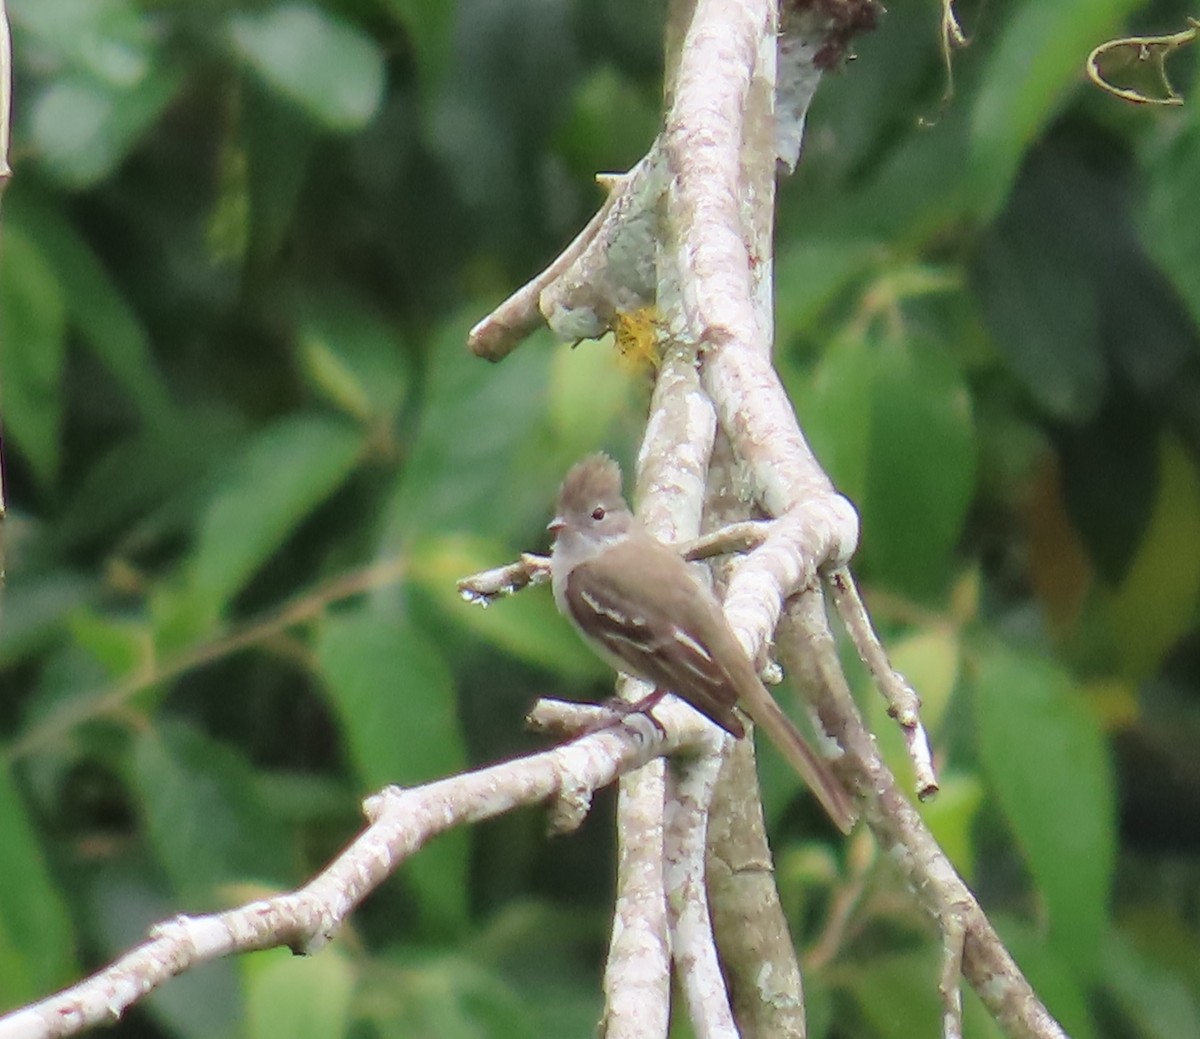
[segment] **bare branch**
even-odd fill
[[[936,794],[938,786],[928,737],[920,718],[920,699],[904,677],[893,668],[873,626],[849,569],[842,566],[828,573],[827,580],[834,604],[861,659],[868,668],[876,685],[888,703],[888,713],[901,726],[909,758],[914,766],[916,793],[922,801]]]
[[[661,705],[672,736],[665,741],[655,727],[618,724],[550,750],[408,790],[392,786],[364,802],[370,825],[324,871],[300,889],[217,914],[197,917],[179,916],[152,929],[150,939],[81,983],[0,1019],[0,1039],[53,1039],[117,1020],[127,1008],[176,975],[200,963],[231,954],[282,946],[310,953],[330,939],[350,912],[408,858],[441,832],[499,815],[516,807],[565,798],[574,802],[659,755],[709,741],[711,726],[684,704]]]
[[[673,925],[667,909],[679,895],[672,886],[680,878],[667,875],[666,815],[675,808],[660,765],[628,775],[622,782],[618,806],[619,851],[617,885],[617,905],[605,974],[606,1010],[604,1035],[610,1039],[620,1037],[665,1036],[669,1022],[670,958],[674,952],[667,930]],[[698,530],[704,485],[716,422],[710,405],[699,390],[692,353],[686,347],[668,343],[656,384],[638,465],[639,515],[647,530],[664,541],[694,537]],[[664,707],[689,713],[707,730],[715,729],[689,706],[679,702],[660,705],[654,710],[661,723],[667,724]],[[641,683],[623,683],[622,694],[636,696],[645,690]],[[643,1001],[632,1000],[631,994],[642,993]]]
[[[686,544],[678,546],[680,553],[689,561],[705,560],[720,555],[748,552],[758,547],[765,541],[769,531],[769,525],[766,521],[744,520],[725,525]]]
[[[600,228],[569,266],[544,288],[539,299],[539,309],[553,332],[565,342],[597,337],[612,326],[617,313],[640,310],[654,301],[656,290],[655,246],[659,236],[658,204],[664,188],[664,168],[656,145],[626,176],[609,178],[614,187]]]
[[[824,728],[835,737],[845,753],[838,766],[846,780],[864,797],[864,814],[884,852],[904,870],[914,895],[938,923],[949,942],[956,941],[955,930],[962,932],[964,974],[1003,1029],[1018,1039],[1066,1039],[1065,1033],[1045,1008],[1000,941],[984,913],[882,761],[874,739],[864,726],[842,672],[819,589],[812,589],[789,600],[786,617],[778,632],[778,646],[789,673],[806,676]],[[946,989],[950,979],[941,977],[938,983]]]
[[[604,977],[605,1017],[601,1034],[608,1039],[662,1039],[667,1035],[670,1021],[670,965],[671,953],[665,896],[663,845],[663,806],[666,798],[665,763],[659,760],[628,774],[620,784],[617,808],[617,885],[614,916]],[[683,708],[682,704],[668,704],[658,707],[658,717],[671,708]]]
[[[502,360],[544,321],[538,305],[542,291],[571,265],[595,239],[600,230],[604,226],[617,199],[618,191],[611,185],[607,185],[610,193],[604,204],[572,242],[550,265],[518,290],[472,328],[468,335],[467,345],[475,355],[494,362]]]
[[[666,798],[665,765],[660,759],[627,775],[620,785],[617,808],[617,887],[614,916],[604,976],[605,1018],[600,1033],[608,1039],[666,1039],[670,1021],[670,950],[665,896],[663,842],[663,806]],[[657,715],[661,720],[664,710],[683,704],[657,707]]]
[[[519,591],[532,584],[544,583],[550,580],[549,560],[545,557],[525,553],[515,562],[464,577],[457,582],[458,590],[465,601],[486,607],[496,600]]]
[[[943,1010],[943,1039],[963,1039],[962,1003],[961,984],[963,951],[965,938],[963,926],[957,914],[943,919],[943,957],[942,970],[938,985],[939,995]]]
[[[673,177],[667,197],[667,218],[680,271],[686,329],[702,347],[702,380],[736,453],[748,466],[755,494],[770,513],[788,522],[773,526],[766,543],[734,576],[726,601],[727,615],[756,659],[774,631],[783,601],[796,590],[812,583],[820,566],[845,563],[857,544],[857,517],[851,505],[835,491],[799,431],[791,405],[771,364],[770,310],[756,306],[768,248],[753,256],[747,242],[760,240],[754,233],[764,208],[769,215],[775,143],[770,139],[766,184],[760,172],[744,169],[741,148],[753,78],[769,42],[774,60],[773,5],[747,2],[699,4],[684,47],[675,99],[663,140]]]
[[[806,1033],[802,982],[794,945],[776,883],[758,784],[753,740],[735,741],[725,759],[709,814],[707,873],[710,908],[735,1018],[745,1035],[793,1039],[803,1039]]]
[[[721,745],[733,740],[713,730],[713,749],[701,758],[683,760],[671,771],[664,829],[665,885],[674,956],[694,1034],[712,1039],[737,1039],[738,1035],[722,974],[706,890],[706,849],[709,808],[721,769]]]
[[[655,291],[654,249],[658,234],[657,206],[664,188],[662,164],[656,146],[626,175],[609,174],[597,179],[610,192],[604,204],[575,240],[544,270],[473,327],[466,340],[473,353],[492,361],[500,361],[545,320],[558,337],[568,342],[598,337],[611,327],[617,312],[637,310],[653,302]]]
[[[550,580],[549,558],[524,552],[517,561],[461,578],[456,585],[465,601],[487,606],[499,599],[522,590],[532,584],[541,584]],[[719,555],[749,551],[762,544],[768,535],[769,524],[762,521],[745,521],[732,524],[674,546],[684,558],[690,561],[706,560]]]

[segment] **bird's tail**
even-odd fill
[[[827,763],[817,755],[794,724],[781,709],[766,688],[760,684],[759,694],[752,697],[743,694],[740,704],[780,751],[820,802],[831,819],[842,832],[849,834],[857,818],[857,811],[849,795],[831,771]]]

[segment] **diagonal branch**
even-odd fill
[[[53,996],[0,1017],[0,1039],[54,1039],[118,1020],[124,1011],[175,976],[200,964],[223,956],[281,946],[305,953],[317,951],[363,899],[440,832],[494,817],[518,807],[564,798],[573,803],[589,803],[591,793],[664,753],[707,743],[711,727],[686,705],[672,704],[658,708],[669,737],[633,718],[543,752],[410,789],[390,786],[363,804],[370,825],[320,874],[302,888],[220,913],[194,917],[180,915],[153,928],[147,940],[89,978]],[[578,824],[583,815],[569,810],[555,815]]]
[[[813,697],[824,727],[835,737],[845,753],[840,764],[842,774],[864,798],[864,816],[881,847],[907,874],[913,894],[941,927],[951,967],[956,960],[955,948],[962,947],[962,972],[1007,1034],[1024,1039],[1066,1039],[1065,1033],[1043,1005],[999,939],[980,906],[899,787],[881,757],[874,739],[862,723],[841,668],[820,590],[814,589],[791,599],[777,642],[786,667],[803,681]],[[945,1006],[958,1005],[957,979],[946,969],[937,982]]]

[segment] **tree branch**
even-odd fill
[[[899,787],[880,756],[875,741],[862,722],[840,666],[820,591],[814,588],[791,599],[776,643],[789,674],[802,676],[826,730],[834,736],[844,752],[838,765],[843,776],[864,800],[864,816],[884,852],[904,870],[914,895],[941,927],[946,948],[951,949],[962,935],[964,974],[1005,1032],[1020,1039],[1066,1039],[1064,1032],[1042,1004],[999,939],[979,905]],[[957,986],[944,969],[937,983],[944,1002],[959,1000]]]
[[[54,1039],[118,1020],[126,1009],[176,975],[199,964],[227,955],[281,946],[303,953],[314,952],[333,936],[342,922],[370,892],[434,837],[454,827],[478,822],[522,806],[565,798],[573,804],[590,802],[591,793],[655,758],[691,746],[706,746],[713,728],[685,704],[663,704],[657,709],[669,737],[635,716],[552,749],[415,788],[388,787],[363,804],[370,825],[329,866],[304,887],[225,912],[194,917],[180,915],[151,929],[149,939],[90,977],[55,995],[0,1018],[0,1039]],[[582,822],[582,814],[572,810],[553,816]]]

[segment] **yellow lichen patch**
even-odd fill
[[[658,368],[659,358],[657,312],[655,306],[646,306],[633,311],[619,312],[616,317],[614,327],[615,345],[623,367],[640,372]]]

